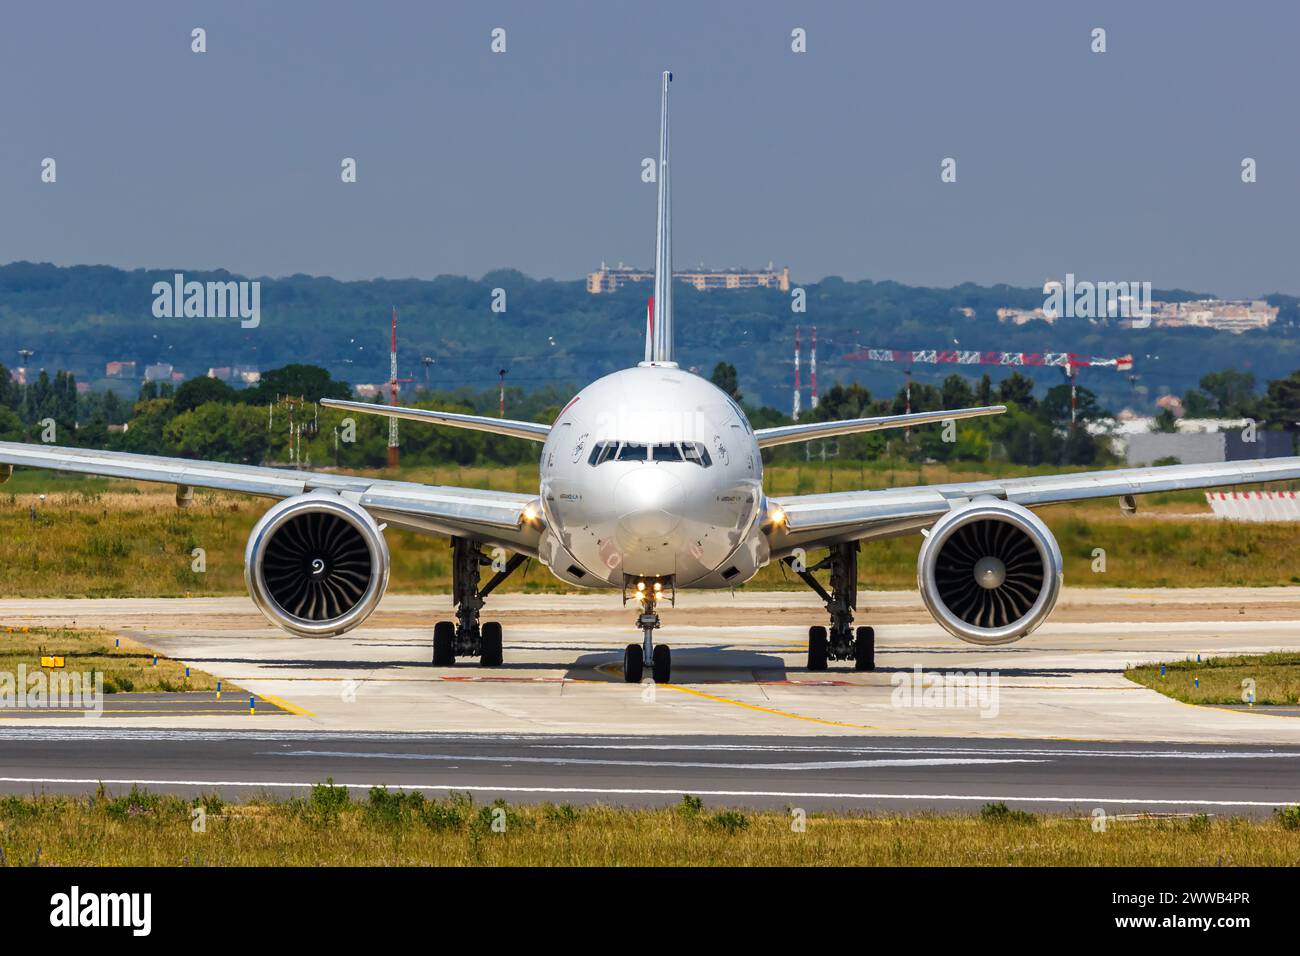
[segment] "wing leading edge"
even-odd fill
[[[279,499],[319,490],[330,491],[345,496],[373,513],[377,518],[408,530],[447,535],[472,534],[476,539],[535,555],[538,528],[524,517],[527,510],[537,508],[537,495],[472,489],[344,475],[77,448],[0,442],[0,464],[237,492]]]
[[[1006,406],[993,406],[930,412],[922,412],[900,415],[790,425],[755,430],[754,435],[760,448],[850,434],[897,428],[1004,413]]]
[[[973,498],[988,497],[1011,501],[1030,508],[1089,499],[1300,479],[1300,456],[1274,459],[1108,470],[1091,472],[788,497],[772,500],[786,518],[771,534],[774,553],[788,553],[788,549],[912,533],[926,528],[954,505]]]
[[[493,433],[541,442],[545,441],[550,431],[550,426],[544,424],[423,409],[332,399],[320,399],[321,406],[362,413],[370,414]]]

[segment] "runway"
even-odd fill
[[[621,678],[621,650],[635,635],[632,613],[613,595],[506,595],[493,599],[488,615],[505,626],[505,665],[491,670],[468,664],[436,669],[429,664],[431,622],[449,613],[447,597],[389,596],[366,625],[338,639],[292,637],[267,625],[247,599],[2,601],[0,625],[97,627],[130,637],[278,705],[255,711],[113,706],[99,720],[0,714],[0,789],[15,791],[147,787],[238,792],[298,790],[328,777],[361,789],[380,783],[511,799],[660,803],[691,792],[723,805],[970,809],[995,799],[1043,810],[1129,812],[1257,812],[1300,799],[1300,717],[1295,709],[1188,706],[1125,680],[1123,669],[1139,662],[1292,649],[1300,647],[1300,588],[1178,590],[1066,589],[1054,618],[1024,641],[994,649],[962,644],[929,620],[915,593],[863,592],[858,619],[878,629],[877,671],[860,674],[843,665],[815,674],[805,669],[807,627],[825,615],[813,595],[801,593],[683,593],[656,636],[673,647],[673,684],[627,685]],[[921,692],[934,679],[972,681],[965,696]]]
[[[1300,748],[1120,745],[1009,741],[960,742],[931,738],[677,737],[355,734],[249,731],[0,730],[0,792],[91,792],[102,783],[119,793],[137,785],[191,796],[218,791],[227,796],[303,794],[310,784],[328,779],[353,788],[356,799],[376,785],[419,790],[434,798],[467,791],[478,801],[609,803],[624,805],[672,805],[689,793],[715,805],[821,810],[970,811],[995,800],[1038,812],[1091,814],[1100,807],[1106,814],[1193,812],[1259,814],[1296,799]]]

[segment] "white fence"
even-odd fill
[[[1300,499],[1297,492],[1269,492],[1247,491],[1243,492],[1207,492],[1206,497],[1215,517],[1228,520],[1259,522],[1287,522],[1300,521]]]

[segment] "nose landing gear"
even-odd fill
[[[480,624],[480,614],[487,596],[528,559],[525,555],[517,553],[512,555],[480,589],[479,582],[481,567],[493,565],[493,559],[482,552],[479,542],[461,538],[452,538],[453,564],[452,570],[453,602],[456,607],[457,622],[441,621],[434,626],[433,666],[453,666],[458,656],[478,657],[480,666],[498,666],[503,662],[502,629],[499,623],[491,621]]]
[[[654,683],[668,683],[671,675],[671,651],[668,645],[654,645],[653,632],[660,627],[660,619],[656,609],[658,601],[663,597],[664,581],[640,579],[636,581],[635,597],[641,610],[636,622],[644,633],[643,644],[628,643],[624,653],[624,680],[628,683],[641,683],[646,663],[651,665]],[[670,591],[670,602],[675,601],[675,591]],[[625,587],[624,598],[625,603],[628,595]]]
[[[855,671],[873,671],[875,667],[875,630],[868,626],[853,627],[853,613],[857,603],[856,596],[858,543],[850,542],[832,546],[827,557],[817,564],[806,568],[798,568],[792,556],[783,559],[805,583],[823,599],[830,616],[830,627],[814,626],[809,629],[808,671],[826,671],[830,660],[853,660]],[[827,591],[812,572],[829,568],[831,589]]]

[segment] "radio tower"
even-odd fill
[[[391,338],[390,349],[390,405],[398,406],[397,343],[397,316],[395,305],[392,310]],[[396,469],[399,464],[399,452],[398,419],[390,416],[389,421],[388,454],[388,467]]]
[[[812,336],[810,358],[811,396],[810,405],[811,409],[816,409],[818,405],[817,374],[816,361],[817,329],[814,325],[812,328]]]
[[[800,330],[796,324],[794,354],[794,383],[792,407],[792,420],[796,422],[799,420],[800,410]]]

